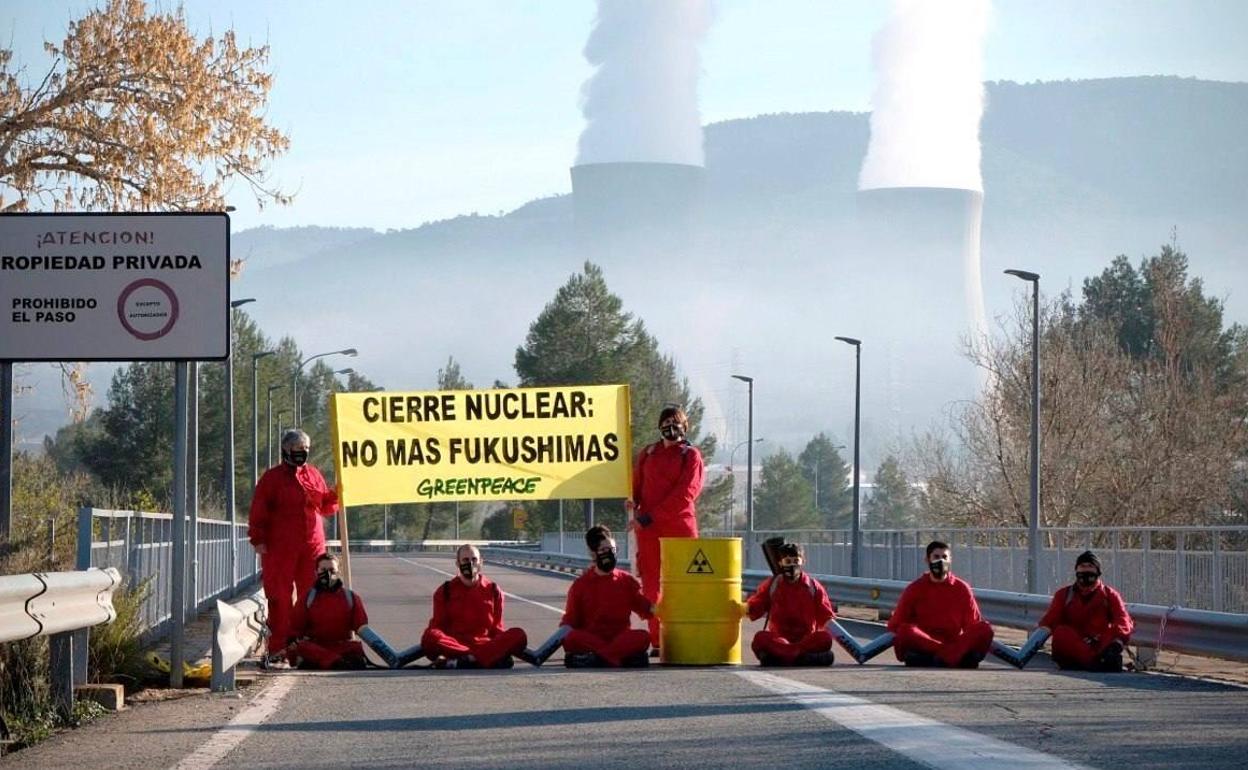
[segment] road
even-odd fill
[[[284,672],[267,677],[246,702],[227,695],[204,696],[123,713],[0,761],[0,767],[77,765],[88,751],[94,767],[172,766],[237,768],[342,766],[480,768],[661,768],[1002,767],[1201,768],[1242,766],[1248,751],[1248,688],[1164,675],[1062,674],[1042,656],[1021,672],[989,660],[978,671],[904,670],[887,652],[864,667],[839,659],[831,669],[762,670],[757,667],[653,668],[640,671],[565,670],[558,654],[540,670],[523,664],[504,671],[442,671]],[[454,566],[450,554],[355,556],[352,564],[355,589],[365,598],[373,627],[398,648],[417,642],[430,614],[430,596]],[[485,569],[507,593],[507,623],[527,629],[533,647],[556,628],[569,578],[490,564]]]

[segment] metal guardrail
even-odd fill
[[[173,518],[172,514],[83,508],[79,510],[77,568],[114,567],[121,572],[129,588],[148,582],[148,593],[140,608],[140,626],[147,638],[159,638],[168,633],[172,619],[172,532]],[[259,559],[247,538],[245,522],[231,526],[227,521],[199,518],[195,528],[195,555],[188,557],[185,618],[210,608],[215,600],[232,596],[257,581],[260,572]],[[230,574],[232,562],[238,575]]]
[[[122,579],[117,569],[91,569],[78,572],[35,573],[0,577],[0,643],[49,636],[53,695],[59,711],[68,715],[72,709],[75,686],[87,683],[87,628],[112,621],[117,617],[111,598]]]
[[[264,637],[266,618],[267,604],[262,591],[229,603],[218,600],[214,619],[213,634],[211,689],[217,692],[235,690],[235,669],[239,662],[254,651]]]
[[[1248,662],[1248,615],[1134,603],[1128,603],[1127,607],[1136,623],[1131,642],[1144,647]],[[1024,629],[1034,628],[1049,606],[1052,596],[976,588],[974,592],[984,618],[995,625]],[[834,602],[891,611],[909,581],[812,574],[824,585]],[[588,556],[552,553],[507,551],[484,549],[483,556],[496,562],[578,574],[591,564]],[[752,592],[772,573],[761,570],[744,570],[742,576],[743,592]]]

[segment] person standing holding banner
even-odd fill
[[[688,418],[682,408],[670,406],[662,410],[658,422],[661,440],[642,449],[634,465],[632,495],[626,502],[626,510],[632,517],[628,526],[636,534],[637,547],[636,558],[643,594],[651,604],[658,604],[660,596],[660,537],[698,537],[695,502],[701,491],[703,480],[703,460],[699,450],[685,439],[689,426]],[[648,621],[652,645],[657,649],[660,643],[660,620],[652,616]]]
[[[281,442],[282,462],[266,471],[258,481],[249,512],[248,538],[261,558],[263,588],[268,603],[269,655],[265,663],[281,667],[286,661],[281,651],[291,640],[291,620],[294,598],[306,596],[316,580],[316,559],[327,550],[321,518],[333,516],[338,510],[338,492],[329,488],[319,470],[307,462],[311,441],[304,431],[293,427],[283,434]]]

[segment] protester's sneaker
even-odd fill
[[[831,650],[822,652],[810,652],[799,655],[795,662],[797,666],[823,667],[831,666],[834,661],[834,654]]]
[[[982,656],[972,651],[973,652],[967,652],[960,660],[958,664],[958,668],[965,669],[978,669],[979,665],[983,658]]]
[[[661,652],[660,647],[656,646],[650,649],[649,654],[649,658],[658,658],[661,656]]]
[[[942,663],[937,657],[918,651],[909,651],[903,657],[903,665],[909,667],[941,667]]]
[[[1123,671],[1123,653],[1124,647],[1120,641],[1115,641],[1101,654],[1097,662],[1096,671],[1117,673]]]
[[[268,670],[289,670],[291,666],[284,653],[277,653],[264,656],[261,659],[261,668]]]
[[[567,668],[594,668],[601,667],[604,663],[600,657],[594,653],[589,652],[583,653],[565,653],[564,661]]]
[[[494,664],[491,668],[496,669],[513,669],[514,663],[512,656],[506,655]]]
[[[368,664],[367,659],[362,655],[344,655],[335,661],[331,667],[332,670],[364,670]]]
[[[621,668],[644,668],[649,666],[650,662],[648,654],[644,651],[642,651],[623,658],[620,662]]]
[[[765,653],[757,655],[760,666],[767,667],[784,666],[784,661],[778,657]]]

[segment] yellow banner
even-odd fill
[[[332,430],[335,464],[343,505],[421,502],[603,498],[623,498],[631,495],[631,451],[629,391],[625,385],[459,391],[334,393],[331,400]]]

